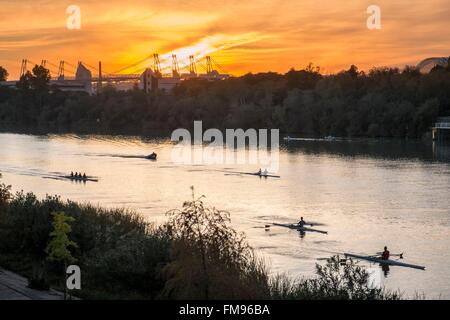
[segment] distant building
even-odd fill
[[[75,79],[81,81],[91,81],[92,79],[92,74],[90,70],[89,70],[80,62],[78,65],[76,72]]]
[[[115,89],[117,91],[125,91],[134,90],[135,88],[139,88],[139,79],[117,80],[110,80],[107,78],[103,80],[102,81],[100,88],[100,92],[102,88],[106,88],[110,87]],[[98,92],[99,82],[94,80],[93,80],[92,84],[93,86],[93,90],[94,92]]]
[[[15,88],[16,88],[17,82],[18,81],[1,81],[0,84],[0,86],[4,87]]]
[[[431,57],[433,58],[428,58],[423,60],[418,64],[416,68],[421,72],[424,73],[429,73],[434,67],[438,66],[447,67],[448,65],[449,58],[447,57]]]
[[[79,80],[50,80],[49,84],[51,88],[54,88],[63,91],[79,92],[83,92],[87,93],[91,96],[93,94],[92,85],[91,81]]]
[[[181,80],[180,77],[164,77],[159,73],[155,73],[151,68],[147,68],[141,75],[139,79],[139,88],[147,92],[158,90],[161,90],[165,92],[169,92],[173,90],[176,86],[180,84]]]
[[[440,117],[435,124],[432,129],[432,136],[433,140],[441,141],[448,140],[450,136],[450,117]]]
[[[78,65],[76,72],[75,79],[65,79],[64,76],[60,76],[57,80],[51,80],[49,85],[60,90],[64,91],[85,92],[91,95],[93,94],[92,83],[92,74],[90,70],[89,70],[80,62]]]
[[[91,95],[93,94],[92,81],[92,75],[90,71],[81,63],[79,63],[77,69],[75,79],[67,79],[63,76],[59,76],[58,79],[49,81],[49,87],[63,91],[81,92],[85,92]],[[6,81],[0,83],[0,85],[12,88],[17,88],[18,81]]]
[[[230,78],[230,75],[226,74],[221,74],[217,71],[215,70],[213,70],[205,74],[200,74],[199,73],[198,78],[203,79],[210,81],[214,81],[223,80]]]
[[[102,70],[101,61],[98,66],[98,75],[93,76],[91,72],[83,63],[79,62],[76,70],[75,77],[65,77],[64,72],[64,61],[60,61],[60,65],[57,78],[50,80],[50,86],[53,90],[57,90],[77,92],[84,92],[91,95],[102,91],[102,88],[113,88],[119,91],[126,91],[136,89],[140,89],[146,92],[157,91],[161,91],[169,93],[183,81],[191,79],[200,79],[210,81],[220,81],[230,78],[230,75],[220,73],[214,69],[215,65],[220,68],[211,57],[206,56],[206,73],[203,74],[197,73],[196,69],[194,56],[190,56],[189,73],[180,73],[175,55],[173,55],[172,72],[170,75],[162,75],[158,55],[155,53],[155,65],[154,69],[148,68],[141,74],[124,74],[116,73],[103,75]],[[17,81],[3,81],[0,85],[15,88],[17,87]],[[27,59],[22,60],[22,72],[27,71]]]

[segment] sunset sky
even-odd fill
[[[56,64],[63,59],[74,65],[80,60],[94,66],[101,60],[106,71],[112,72],[158,52],[164,58],[175,52],[183,66],[189,54],[204,55],[209,54],[222,65],[224,70],[235,75],[251,72],[270,71],[286,72],[290,67],[301,68],[311,62],[320,66],[325,73],[335,72],[355,63],[361,69],[368,69],[374,66],[403,66],[407,64],[415,64],[428,56],[450,56],[450,0],[377,0],[373,1],[359,0],[348,1],[324,0],[228,0],[219,1],[195,0],[125,0],[73,0],[69,1],[55,0],[0,0],[0,64],[8,69],[11,80],[18,77],[21,59],[26,58],[36,63],[46,59]],[[366,26],[367,15],[366,10],[371,3],[381,7],[382,30],[369,30]],[[66,29],[67,7],[73,3],[81,8],[81,30],[70,30]],[[151,63],[151,59],[130,69],[122,71],[126,73],[137,72]]]

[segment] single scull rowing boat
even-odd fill
[[[415,265],[401,262],[394,260],[390,260],[392,259],[385,260],[375,257],[358,255],[354,254],[346,253],[344,253],[345,256],[351,258],[359,259],[377,263],[384,265],[398,266],[412,268],[416,269],[425,270],[424,266]]]
[[[277,175],[268,174],[260,173],[240,172],[226,171],[224,172],[234,174],[248,175],[257,176],[266,178],[270,177],[271,178],[281,178],[281,176]]]
[[[329,232],[316,229],[305,227],[301,227],[297,224],[287,224],[273,223],[273,225],[278,226],[285,227],[303,232],[307,231],[310,232],[315,232],[325,234],[326,234]]]

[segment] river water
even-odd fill
[[[57,194],[68,199],[111,207],[126,207],[136,210],[150,221],[164,222],[166,210],[180,207],[191,195],[190,186],[194,186],[197,195],[205,195],[208,204],[230,212],[233,226],[246,234],[250,244],[265,257],[272,271],[287,273],[293,277],[313,275],[317,259],[344,252],[374,254],[387,245],[391,252],[405,252],[405,262],[427,266],[425,271],[392,266],[385,276],[378,266],[365,264],[373,275],[373,279],[390,289],[399,289],[409,297],[424,293],[427,298],[450,298],[450,148],[419,142],[380,141],[364,140],[330,141],[310,140],[294,141],[282,145],[279,157],[279,179],[262,179],[256,176],[228,174],[223,171],[238,171],[253,172],[259,169],[252,165],[182,165],[173,163],[171,155],[174,144],[167,140],[148,140],[131,137],[57,135],[39,136],[11,134],[0,134],[0,171],[3,175],[2,182],[13,186],[14,191],[31,191],[41,197]],[[303,236],[293,230],[277,227],[266,230],[264,226],[272,222],[287,223],[296,222],[301,215],[307,220],[325,224],[315,227],[328,231],[328,235],[309,233]],[[79,171],[99,177],[99,182],[78,183],[54,178],[71,171]],[[155,151],[158,155],[158,161],[150,161],[140,157]]]

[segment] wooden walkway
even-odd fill
[[[6,270],[0,268],[0,300],[63,300],[63,294],[52,289],[49,291],[40,291],[28,288],[28,280],[21,276]]]

